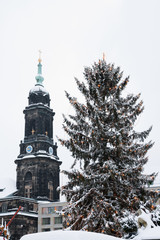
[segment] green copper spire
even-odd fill
[[[35,78],[37,82],[36,86],[37,85],[43,85],[43,83],[42,83],[44,79],[42,75],[42,67],[41,60],[42,62],[41,57],[41,51],[39,51],[39,57],[38,62],[39,62],[37,66],[38,66],[38,73],[36,77]]]

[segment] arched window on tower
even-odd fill
[[[45,135],[49,137],[50,137],[50,130],[49,121],[47,119],[45,122]]]
[[[30,130],[30,135],[34,135],[36,131],[35,126],[35,120],[33,118],[30,122],[30,127],[29,132]]]
[[[49,101],[50,103],[49,96],[48,94],[45,95],[44,93],[43,98],[43,102],[44,104],[49,106]]]
[[[51,173],[49,176],[48,186],[49,194],[49,200],[53,200],[53,176]]]
[[[30,198],[32,197],[32,176],[31,172],[27,172],[25,176],[25,184],[24,182],[25,186],[25,197]]]
[[[36,95],[35,94],[31,94],[29,98],[29,104],[32,104],[37,103],[36,99]]]

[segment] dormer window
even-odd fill
[[[4,203],[2,205],[2,213],[7,212],[7,205],[8,204]]]

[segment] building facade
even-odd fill
[[[44,232],[49,231],[58,230],[63,228],[62,224],[63,222],[63,217],[60,212],[67,204],[66,202],[54,202],[50,203],[40,203],[38,207],[38,232]],[[58,213],[59,211],[59,215]]]
[[[3,223],[4,222],[8,223],[14,215],[16,211],[17,211],[19,206],[23,206],[22,207],[20,211],[13,221],[9,226],[10,238],[10,240],[16,240],[20,239],[20,237],[26,234],[32,233],[36,233],[37,232],[38,214],[38,203],[36,200],[15,196],[12,195],[4,198],[0,199],[0,219],[4,218],[3,219]]]

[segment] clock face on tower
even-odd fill
[[[51,147],[49,147],[49,154],[52,155],[53,155],[53,148]]]
[[[29,144],[26,148],[26,152],[29,153],[31,153],[33,149],[34,148],[30,145]]]

